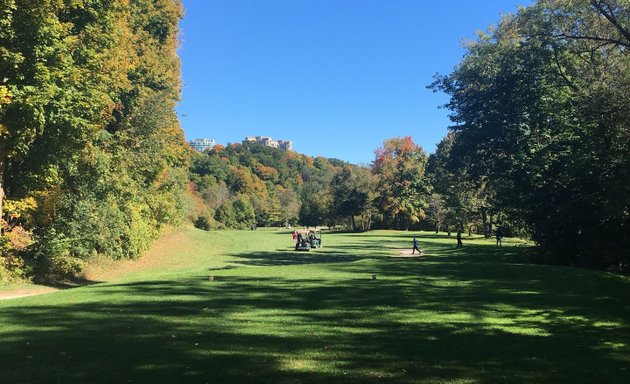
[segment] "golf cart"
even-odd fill
[[[311,248],[322,248],[321,234],[321,230],[308,229],[297,231],[298,235],[295,250],[300,251],[310,251]]]

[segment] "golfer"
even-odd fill
[[[415,254],[416,249],[421,255],[421,251],[418,246],[418,241],[416,237],[414,235],[413,240],[413,247],[412,254]]]

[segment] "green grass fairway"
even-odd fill
[[[324,234],[325,249],[302,253],[292,251],[290,232],[269,230],[210,232],[188,229],[173,243],[154,251],[167,261],[136,269],[110,282],[31,297],[0,301],[0,383],[462,383],[630,383],[630,279],[600,272],[520,263],[525,247],[506,240],[500,249],[490,240],[464,238],[464,248],[456,251],[454,239],[424,232],[419,240],[427,255],[420,258],[393,258],[396,248],[410,247],[412,232],[379,231],[362,234]]]

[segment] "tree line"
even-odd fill
[[[191,189],[196,197],[196,212],[195,223],[202,228],[249,228],[254,224],[258,226],[293,226],[297,225],[314,226],[347,227],[352,230],[366,230],[377,227],[409,228],[425,217],[424,209],[428,206],[425,197],[431,188],[424,174],[427,157],[423,150],[408,137],[388,139],[378,151],[372,166],[359,166],[335,159],[309,156],[268,147],[255,143],[232,144],[226,147],[218,145],[203,154],[193,154],[190,174]]]
[[[498,24],[467,45],[463,61],[448,75],[437,75],[430,89],[448,94],[453,125],[433,154],[428,155],[408,137],[390,138],[377,148],[371,165],[355,165],[339,160],[281,151],[252,143],[218,146],[200,155],[186,146],[174,109],[180,93],[179,60],[176,53],[181,4],[176,0],[0,0],[0,282],[16,276],[43,275],[58,279],[76,274],[91,257],[137,258],[164,229],[190,220],[203,229],[261,226],[323,225],[358,230],[386,228],[477,232],[489,236],[499,228],[506,234],[531,238],[538,246],[538,256],[549,262],[625,271],[629,270],[630,222],[630,4],[625,0],[541,0],[501,19]]]

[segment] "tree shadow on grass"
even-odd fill
[[[347,263],[356,261],[365,258],[351,253],[338,250],[329,250],[317,249],[310,251],[292,251],[283,250],[230,254],[236,261],[231,261],[232,265],[265,266],[300,265],[305,264],[328,263]]]
[[[367,263],[331,263],[320,267],[330,269],[307,279],[295,273],[253,277],[246,273],[258,268],[240,268],[218,271],[217,279],[209,283],[204,275],[175,280],[162,280],[98,285],[79,289],[66,299],[48,304],[30,304],[27,300],[1,306],[0,377],[11,383],[110,383],[114,382],[191,383],[410,383],[437,382],[514,383],[537,382],[556,383],[626,382],[630,340],[628,296],[629,280],[568,269],[494,263],[486,268],[477,268],[477,263],[452,263],[447,257],[421,261],[371,257]],[[370,273],[377,273],[379,279],[371,280]]]

